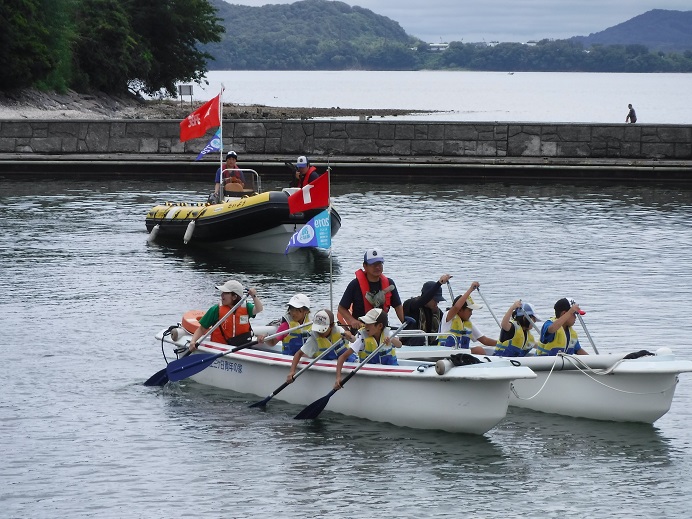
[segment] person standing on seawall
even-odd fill
[[[626,119],[626,123],[636,123],[637,119],[636,113],[632,105],[633,104],[628,104],[629,111],[627,116]]]

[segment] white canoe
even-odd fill
[[[434,362],[402,361],[400,366],[366,365],[341,389],[330,398],[326,410],[356,417],[419,429],[436,429],[459,433],[483,434],[495,426],[505,417],[509,403],[511,380],[536,377],[529,368],[513,366],[507,361],[455,367],[441,376],[436,373]],[[191,377],[195,382],[215,387],[253,395],[262,398],[270,394],[285,381],[293,357],[270,351],[255,349],[245,349],[220,357],[209,367]],[[335,380],[335,361],[318,361],[292,384],[275,396],[275,399],[304,407],[332,391]],[[198,351],[205,353],[217,353],[230,351],[231,347],[219,343],[203,342]],[[348,374],[357,364],[345,363],[342,375]],[[184,344],[185,336],[178,338],[177,345]],[[309,364],[309,359],[303,361],[299,367]],[[162,332],[156,337],[161,340]]]
[[[580,356],[576,355],[564,355],[553,357],[541,357],[531,356],[520,358],[505,359],[498,357],[475,355],[481,360],[492,363],[510,361],[517,367],[530,367],[536,374],[537,378],[517,380],[512,383],[510,405],[548,413],[553,413],[573,417],[612,421],[653,423],[669,411],[678,381],[678,374],[692,371],[692,361],[676,359],[669,348],[660,348],[655,355],[633,359],[622,359],[627,353]],[[424,347],[403,347],[397,353],[399,358],[437,360],[461,351],[454,348]]]

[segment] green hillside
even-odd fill
[[[633,18],[625,22],[588,36],[578,36],[571,39],[580,42],[586,47],[596,44],[609,45],[642,45],[653,51],[674,52],[683,52],[692,49],[692,11],[682,11],[655,9]]]
[[[221,42],[203,46],[202,50],[214,56],[216,60],[208,63],[210,69],[293,70],[364,68],[414,69],[416,65],[416,52],[409,50],[417,41],[408,35],[397,22],[360,7],[352,7],[344,3],[325,0],[304,0],[289,4],[272,4],[256,7],[229,4],[223,0],[209,0],[211,5],[218,10],[217,14],[226,30]]]

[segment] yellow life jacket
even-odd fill
[[[450,333],[446,338],[441,338],[440,341],[446,346],[462,348],[469,348],[472,334],[472,324],[470,320],[462,321],[458,314],[451,320]]]
[[[380,336],[380,343],[374,337],[368,336],[363,339],[363,349],[358,352],[359,360],[362,362],[383,343],[389,329],[384,327]],[[368,363],[389,364],[396,364],[396,355],[395,348],[390,344],[389,346],[385,346],[380,352],[371,359]]]
[[[311,326],[306,326],[287,333],[285,337],[282,340],[283,350],[282,348],[282,353],[290,355],[294,355],[302,346],[310,335]],[[286,315],[283,319],[288,322],[289,329],[294,328],[303,324],[296,321],[291,320],[290,316]],[[303,322],[310,322],[310,315],[308,312]]]
[[[495,356],[518,357],[524,357],[532,348],[536,347],[536,341],[531,332],[530,331],[526,332],[524,330],[516,321],[512,320],[511,322],[514,327],[514,335],[511,339],[497,343],[494,354]]]
[[[553,356],[560,352],[564,352],[568,354],[574,354],[579,348],[578,337],[576,332],[571,326],[569,329],[569,341],[563,327],[561,327],[556,331],[552,341],[548,343],[539,343],[536,348],[536,355],[548,355]],[[557,320],[556,316],[545,322],[544,326],[551,326],[547,323]]]
[[[335,343],[342,339],[341,335],[336,326],[333,326],[330,335],[326,337],[316,336],[315,337],[317,345],[317,350],[314,356],[319,356],[331,347]],[[336,360],[343,351],[348,347],[343,344],[333,350],[324,357],[325,360]]]

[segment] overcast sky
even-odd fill
[[[692,3],[688,0],[480,0],[473,2],[465,0],[368,0],[354,1],[346,0],[347,4],[360,6],[397,21],[407,33],[430,43],[453,41],[476,42],[505,41],[522,42],[547,38],[560,39],[597,32],[618,24],[652,9],[682,10],[692,10]],[[291,3],[295,0],[233,0],[228,3],[256,6],[268,4]],[[309,31],[308,27],[300,29]]]

